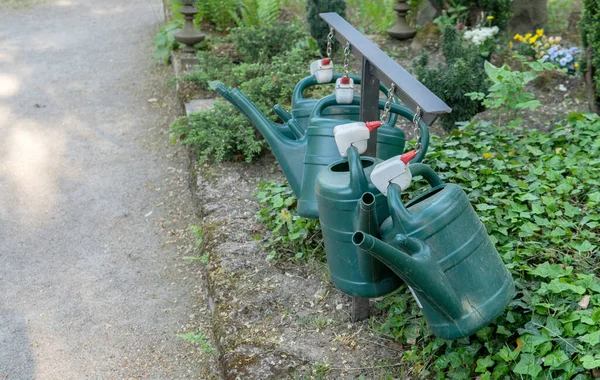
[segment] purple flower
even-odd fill
[[[569,68],[569,70],[573,70],[576,68],[572,65],[570,65]]]
[[[573,61],[573,57],[572,55],[567,53],[565,56],[565,59],[568,61],[566,62],[570,62]]]
[[[564,67],[569,62],[565,59],[567,58],[561,58],[559,61],[560,65]]]
[[[542,61],[545,62],[549,57],[549,55],[545,54],[547,55],[545,55],[542,57]]]

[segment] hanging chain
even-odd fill
[[[350,48],[350,44],[351,43],[347,42],[344,51],[344,67],[343,65],[345,76],[348,77],[349,75],[349,64]]]
[[[330,27],[330,29],[329,33],[327,37],[327,51],[326,49],[327,54],[327,58],[331,59],[332,49],[332,41],[334,37],[334,31],[333,27]]]
[[[395,91],[396,87],[395,83],[392,83],[387,96],[387,100],[384,106],[382,115],[380,120],[382,124],[386,124],[388,120],[390,108],[391,108],[391,103],[394,96]]]
[[[414,126],[413,127],[413,132],[416,137],[417,137],[417,141],[415,147],[415,153],[419,153],[421,149],[422,145],[421,144],[421,132],[419,126],[422,116],[422,111],[421,109],[418,105],[417,108],[412,121],[413,121]]]

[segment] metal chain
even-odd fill
[[[334,31],[333,27],[330,27],[330,29],[329,33],[327,37],[327,51],[326,49],[327,54],[327,58],[331,59],[332,49],[332,41],[334,37]]]
[[[413,132],[416,137],[417,137],[417,141],[415,147],[415,153],[419,153],[421,149],[422,146],[421,141],[421,135],[419,125],[420,122],[422,117],[422,111],[421,109],[418,105],[417,108],[412,121],[413,121],[414,126],[413,127]]]
[[[344,67],[343,65],[345,76],[348,77],[349,75],[349,64],[350,48],[350,44],[348,41],[344,50]]]
[[[382,124],[386,124],[388,120],[390,108],[391,108],[391,103],[394,96],[396,86],[395,83],[392,83],[387,96],[387,100],[384,106],[382,115],[380,120]]]

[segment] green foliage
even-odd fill
[[[393,0],[375,0],[371,1],[367,0],[348,0],[348,13],[351,14],[350,20],[360,30],[365,33],[384,33],[396,22],[396,16],[393,7],[397,1]]]
[[[177,336],[182,339],[192,344],[198,345],[203,352],[211,355],[215,355],[216,351],[212,345],[209,339],[204,332],[200,331],[197,333],[191,333],[193,332],[182,334],[178,334]]]
[[[322,237],[318,220],[302,218],[298,216],[296,209],[297,201],[288,185],[275,182],[267,182],[259,184],[259,191],[256,195],[262,208],[257,214],[257,219],[271,231],[265,241],[264,246],[269,252],[267,260],[283,260],[314,259],[323,260],[324,256]]]
[[[153,44],[155,48],[154,57],[155,61],[161,62],[168,65],[171,51],[175,50],[183,46],[175,40],[174,34],[183,27],[183,21],[175,20],[162,28],[156,35],[153,41]]]
[[[597,106],[600,107],[600,2],[597,0],[583,0],[584,10],[582,19],[580,24],[581,30],[581,39],[585,50],[590,54],[591,64],[591,68],[587,68],[588,70],[592,70],[593,78],[595,83],[596,99]]]
[[[306,33],[300,28],[291,24],[276,22],[264,23],[260,26],[256,26],[239,28],[234,29],[228,38],[235,45],[242,60],[246,62],[269,62],[274,57],[282,54],[292,49],[297,42],[303,38],[306,38]]]
[[[247,27],[257,27],[265,25],[270,25],[276,22],[279,16],[281,4],[280,0],[240,0],[240,15],[234,14],[234,20],[238,26]]]
[[[495,25],[503,29],[511,16],[511,11],[513,0],[448,0],[450,8],[445,11],[447,12],[444,16],[452,20],[442,20],[445,21],[450,21],[450,24],[455,25],[460,22],[468,24],[468,21],[473,21],[471,17],[467,17],[467,14],[476,18],[483,12],[484,16],[492,16],[491,25]],[[443,7],[447,1],[441,0],[436,0],[438,6]],[[480,24],[486,20],[478,19]],[[469,25],[473,27],[478,25]]]
[[[569,15],[573,9],[575,4],[575,0],[548,0],[548,20],[546,26],[547,29],[552,32],[560,32],[568,28],[569,22],[567,15]]]
[[[487,61],[485,63],[485,71],[492,83],[487,95],[483,93],[470,93],[464,94],[474,100],[483,100],[483,104],[486,108],[497,110],[498,120],[498,124],[501,124],[503,115],[505,121],[517,118],[520,110],[527,109],[533,111],[542,104],[540,101],[535,99],[534,94],[524,91],[526,84],[532,81],[538,77],[537,73],[546,70],[553,70],[555,66],[550,63],[540,60],[533,62],[527,62],[523,56],[514,55],[522,64],[522,71],[514,71],[506,64],[500,67],[496,67]],[[534,71],[525,70],[530,69]]]
[[[307,20],[310,33],[316,41],[323,56],[326,56],[327,37],[329,30],[329,26],[319,17],[319,13],[330,12],[335,12],[344,18],[346,15],[346,4],[344,0],[307,0]],[[333,43],[333,49],[337,47],[337,43]]]
[[[467,98],[465,94],[471,92],[486,93],[486,77],[483,64],[484,60],[480,56],[476,47],[471,46],[463,47],[460,36],[454,27],[448,26],[443,29],[441,41],[441,47],[446,62],[439,65],[435,68],[427,68],[428,56],[424,51],[415,63],[415,71],[418,79],[435,94],[452,108],[452,113],[444,115],[440,118],[441,125],[445,130],[449,131],[455,128],[457,122],[470,120],[474,115],[484,110],[480,101]]]
[[[238,46],[241,55],[247,61],[236,64],[228,57],[218,56],[210,52],[200,51],[197,55],[200,62],[198,70],[185,76],[184,80],[196,83],[205,90],[210,90],[211,81],[218,80],[230,87],[237,87],[268,117],[278,120],[271,108],[276,104],[289,104],[294,86],[307,75],[309,62],[315,58],[314,49],[303,43],[304,34],[287,25],[276,25],[263,28],[237,28],[230,37]],[[260,155],[267,146],[250,122],[229,104],[217,103],[213,109],[197,113],[177,120],[171,125],[171,135],[185,145],[189,145],[202,161],[212,159],[218,162],[225,160],[244,160],[249,162]],[[270,34],[288,42],[280,45],[274,43],[266,37]]]
[[[240,5],[240,0],[197,0],[196,5],[199,11],[197,15],[197,21],[200,22],[212,25],[219,31],[226,31],[227,29],[236,25],[236,21],[239,17],[237,13]]]
[[[388,309],[388,315],[380,327],[382,333],[411,347],[402,354],[407,367],[419,378],[482,379],[593,379],[591,370],[600,368],[600,281],[595,272],[600,266],[600,206],[600,141],[597,137],[600,126],[600,117],[594,114],[573,114],[548,133],[493,125],[487,122],[471,123],[454,132],[444,140],[435,137],[428,153],[428,163],[439,173],[444,173],[447,181],[458,184],[465,190],[517,284],[517,295],[503,315],[487,327],[470,337],[454,341],[446,341],[432,337],[416,305],[406,287],[385,299],[378,307]]]
[[[225,160],[243,160],[250,162],[263,151],[265,144],[264,140],[259,140],[252,125],[248,122],[246,118],[236,111],[234,107],[217,101],[212,109],[192,114],[186,117],[180,117],[170,126],[170,133],[174,140],[178,139],[182,145],[189,146],[198,156],[201,162],[211,158],[218,162]]]

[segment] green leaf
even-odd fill
[[[600,331],[595,331],[597,332],[590,333],[582,336],[578,338],[580,340],[592,346],[596,346],[596,345],[600,344]]]
[[[538,359],[534,355],[528,354],[522,354],[521,359],[514,368],[513,372],[518,374],[531,376],[534,378],[542,371],[542,367],[538,363]]]
[[[580,359],[582,364],[584,368],[590,370],[588,369],[600,368],[600,355],[598,355],[592,356],[591,354],[587,354]]]
[[[559,264],[552,264],[545,262],[536,267],[536,268],[530,271],[531,274],[534,275],[545,278],[557,278],[570,275],[572,272],[573,267],[567,267],[563,269]]]
[[[493,366],[495,362],[492,360],[491,356],[486,356],[486,357],[478,359],[476,362],[476,367],[475,371],[479,373],[481,373],[486,372],[489,367]]]
[[[580,252],[589,252],[594,250],[598,247],[587,240],[586,240],[579,244],[572,244],[572,247],[579,251]]]
[[[554,351],[546,356],[544,362],[544,366],[554,368],[558,367],[562,364],[569,360],[569,357],[561,350],[559,349]]]

